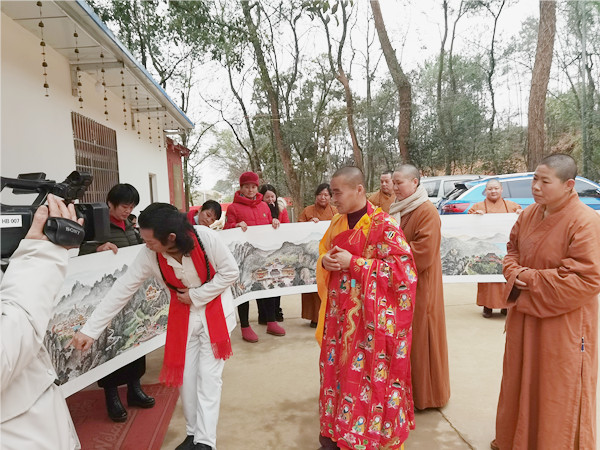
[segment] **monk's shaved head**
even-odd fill
[[[403,164],[396,169],[395,172],[401,174],[403,177],[411,179],[416,179],[420,184],[420,171],[414,165],[408,164]]]
[[[575,179],[577,175],[577,165],[575,161],[571,156],[564,154],[552,154],[542,159],[538,166],[544,165],[553,170],[558,178],[563,182],[565,182],[570,179]]]
[[[358,185],[366,186],[365,178],[363,172],[359,168],[352,166],[347,166],[338,170],[333,174],[332,179],[334,178],[343,177],[346,184],[355,189]]]
[[[486,188],[490,186],[491,185],[495,185],[500,186],[501,189],[502,187],[502,186],[500,182],[497,178],[493,178],[493,179],[488,180],[486,184]]]

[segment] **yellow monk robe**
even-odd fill
[[[322,303],[316,336],[321,346],[319,363],[320,381],[319,411],[320,415],[320,434],[336,442],[339,447],[360,450],[399,449],[408,436],[409,430],[415,428],[411,388],[410,363],[411,323],[417,277],[409,246],[393,218],[367,203],[367,212],[352,229],[348,229],[347,215],[336,215],[320,243],[320,257],[317,264],[317,284]],[[322,267],[322,257],[335,246],[345,249],[353,255],[349,268],[341,271],[329,272]]]
[[[388,195],[379,190],[368,197],[369,202],[370,202],[375,206],[379,206],[384,212],[389,213],[390,208],[391,204],[395,201],[395,194]]]
[[[447,403],[450,397],[450,386],[448,356],[440,249],[441,235],[441,222],[437,210],[430,201],[426,201],[413,211],[401,216],[401,228],[411,247],[419,279],[417,285],[416,300],[413,321],[413,349],[411,355],[414,406],[419,409],[442,407]]]
[[[505,283],[478,283],[477,300],[477,305],[493,309],[503,309],[507,308],[506,298],[504,294]],[[522,209],[517,203],[502,198],[495,202],[486,199],[473,205],[467,213],[472,214],[479,210],[483,211],[487,214],[494,213],[513,213]]]
[[[568,201],[561,209],[543,218],[544,206],[536,204],[530,206],[522,212],[511,232],[503,269],[507,281],[506,294],[510,294],[502,381],[496,421],[496,442],[501,450],[595,449],[597,364],[598,360],[598,295],[600,291],[600,219],[595,211],[583,204],[574,191]],[[528,285],[529,291],[512,289],[517,276]]]
[[[336,213],[337,215],[337,208],[330,204],[323,208],[317,204],[313,204],[304,209],[298,218],[298,222],[306,222],[316,218],[322,221],[331,220]],[[317,322],[321,303],[318,293],[302,293],[302,304],[301,317],[315,323]]]

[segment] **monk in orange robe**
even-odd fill
[[[486,187],[484,193],[486,197],[484,201],[476,203],[468,210],[468,214],[510,213],[520,213],[522,210],[521,206],[514,202],[502,198],[502,185],[498,179],[491,179],[486,183]],[[493,313],[493,309],[501,309],[501,313],[507,315],[507,301],[503,294],[504,292],[505,283],[478,283],[477,301],[477,305],[483,307],[483,312],[482,314],[484,318],[491,318]]]
[[[298,218],[298,222],[306,222],[311,221],[316,223],[322,220],[331,220],[338,211],[331,203],[331,189],[329,183],[322,183],[316,188],[315,195],[315,203],[305,208]],[[316,329],[321,301],[317,292],[302,293],[302,304],[301,317],[310,320],[310,326]]]
[[[410,369],[411,325],[416,283],[416,273],[409,245],[392,217],[367,202],[363,173],[357,167],[345,167],[336,172],[331,181],[333,199],[340,213],[334,217],[320,244],[320,255],[317,265],[317,284],[322,303],[316,335],[321,347],[319,363],[320,377],[319,411],[320,415],[320,445],[326,449],[346,448],[370,450],[385,449],[400,449],[414,425]]]
[[[426,191],[420,184],[420,174],[417,168],[408,164],[402,166],[394,172],[393,177],[396,200],[390,208],[390,213],[400,224],[405,236],[411,247],[419,279],[417,286],[413,323],[413,349],[411,356],[413,395],[415,407],[419,409],[436,408],[446,405],[450,397],[450,386],[448,356],[440,249],[441,235],[441,222],[436,208],[430,201]]]
[[[394,191],[393,193],[392,171],[385,171],[380,176],[380,190],[370,195],[367,199],[375,206],[379,206],[384,212],[389,213],[390,205],[394,202],[395,198]]]
[[[501,388],[496,419],[496,438],[491,445],[494,450],[596,449],[596,395],[598,352],[598,295],[600,291],[600,219],[597,213],[580,201],[574,187],[577,168],[575,161],[568,155],[554,154],[543,159],[536,169],[532,183],[532,191],[535,203],[525,209],[512,229],[503,268],[507,283],[505,292],[509,300],[509,310],[506,322],[506,341]]]

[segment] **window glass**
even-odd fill
[[[503,184],[503,197],[518,198],[532,198],[532,193],[531,188],[532,180],[530,177],[525,179],[521,179],[509,181]]]
[[[475,187],[469,192],[468,197],[469,198],[477,199],[479,198],[483,198],[484,194],[485,184],[482,184]],[[481,200],[477,200],[475,201],[479,201]]]
[[[576,179],[575,185],[575,189],[580,197],[587,197],[600,198],[600,194],[595,186],[583,180]]]
[[[458,183],[464,182],[464,180],[446,180],[448,181],[444,181],[444,192],[448,192],[452,191],[455,187],[455,184]]]
[[[426,181],[428,180],[423,180],[422,179],[421,184],[425,189],[426,190],[429,197],[437,197],[439,189],[440,184],[440,180],[434,180]]]

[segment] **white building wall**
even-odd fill
[[[103,93],[95,90],[96,80],[86,74],[82,75],[84,107],[80,110],[78,98],[71,95],[70,69],[68,60],[46,45],[48,70],[49,97],[45,97],[40,40],[2,12],[1,23],[1,117],[0,143],[1,151],[0,170],[3,177],[16,177],[19,173],[32,172],[45,172],[48,178],[62,181],[75,167],[75,154],[71,121],[72,111],[92,119],[116,131],[120,182],[133,184],[140,193],[140,203],[137,212],[150,203],[150,191],[149,174],[156,174],[156,191],[154,201],[169,202],[169,187],[165,146],[158,148],[156,121],[152,121],[152,144],[148,138],[148,122],[145,115],[140,117],[141,140],[132,126],[132,115],[127,104],[127,130],[124,129],[123,105],[121,97],[107,92],[109,120],[105,121]],[[145,98],[140,101],[140,108],[144,106]],[[2,201],[7,201],[4,193]]]

